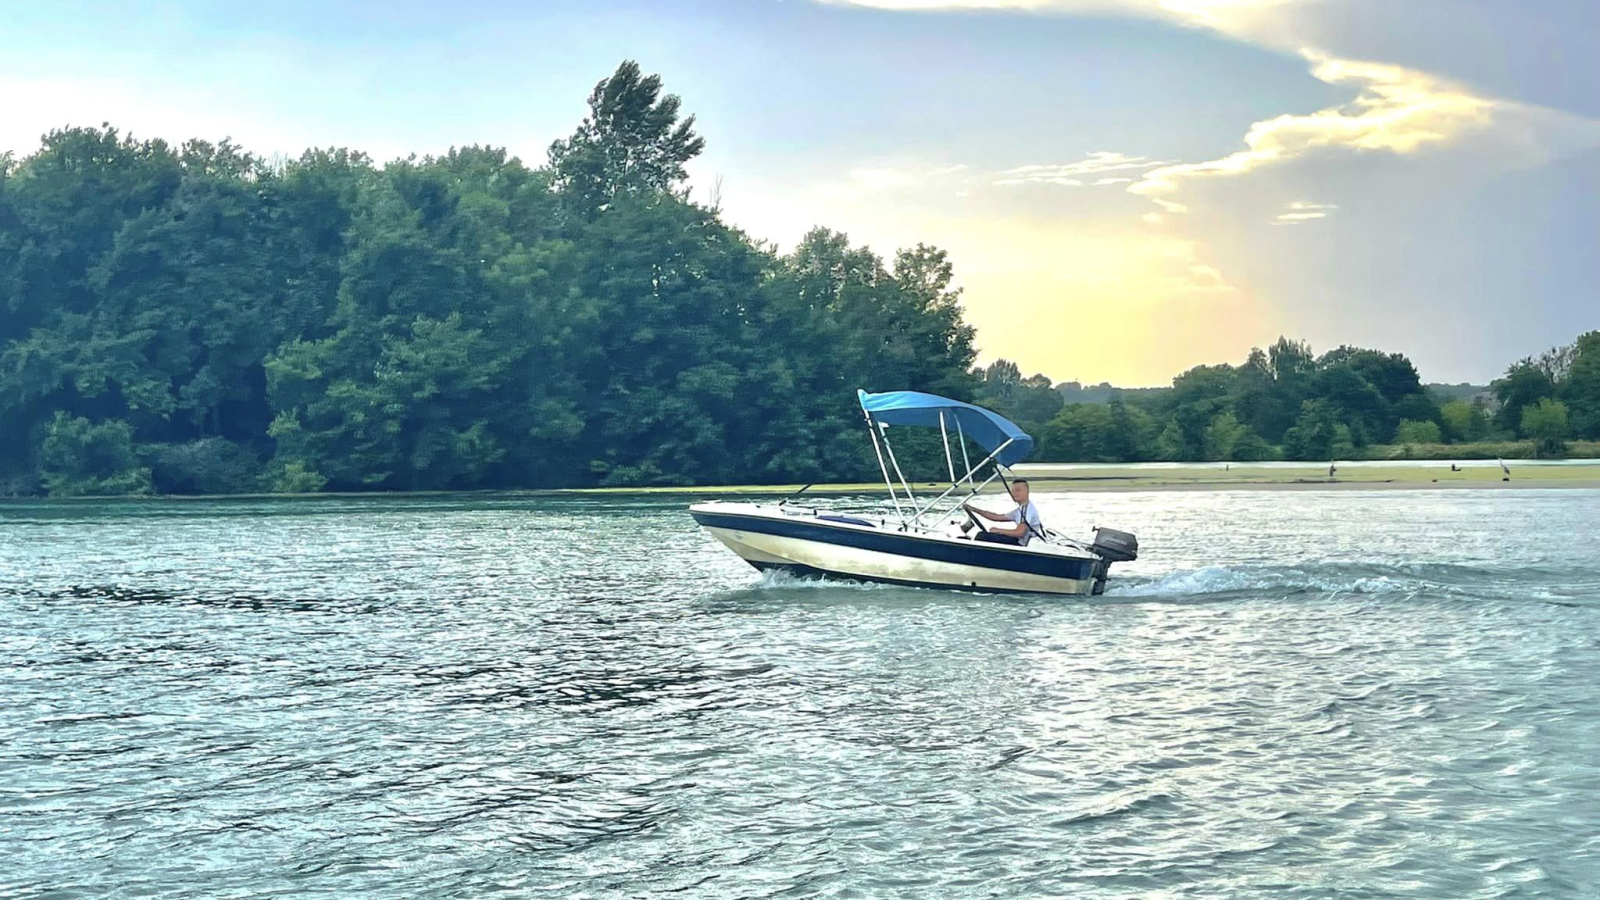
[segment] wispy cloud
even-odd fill
[[[1299,4],[1304,5],[1309,0],[820,0],[827,5],[855,6],[904,11],[959,11],[1008,10],[1012,11],[1134,15],[1167,20],[1187,25],[1211,28],[1228,33],[1238,33],[1253,27],[1277,7]]]
[[[1487,125],[1497,103],[1474,95],[1423,74],[1397,66],[1337,59],[1306,50],[1313,76],[1327,84],[1359,87],[1358,96],[1349,104],[1304,115],[1284,115],[1254,123],[1245,134],[1245,148],[1214,160],[1164,166],[1147,171],[1128,191],[1154,199],[1177,192],[1183,182],[1198,179],[1243,175],[1264,167],[1285,163],[1318,151],[1334,149],[1357,152],[1414,153],[1424,146],[1445,142],[1466,131]]]
[[[1325,218],[1332,212],[1340,208],[1335,204],[1327,204],[1304,201],[1295,201],[1286,205],[1285,211],[1274,218],[1275,224],[1296,225],[1306,222]]]
[[[1218,32],[1243,41],[1301,55],[1308,61],[1310,74],[1322,83],[1353,90],[1350,101],[1306,114],[1284,114],[1250,124],[1243,138],[1243,148],[1217,158],[1195,162],[1163,162],[1144,167],[1126,186],[1131,193],[1161,202],[1163,213],[1145,217],[1156,222],[1185,210],[1174,198],[1184,185],[1198,180],[1231,178],[1323,153],[1410,155],[1454,143],[1493,124],[1496,143],[1517,145],[1519,153],[1533,160],[1552,154],[1564,144],[1594,145],[1600,122],[1483,96],[1450,81],[1404,66],[1349,58],[1320,49],[1318,17],[1297,14],[1318,6],[1323,0],[820,0],[825,3],[902,10],[980,10],[1070,14],[1109,14],[1153,18]],[[1110,179],[1093,177],[1071,166],[1027,167],[1002,173],[996,184],[1111,185]]]
[[[1004,186],[1036,184],[1077,187],[1089,183],[1085,179],[1110,172],[1135,172],[1168,165],[1172,162],[1108,151],[1096,151],[1087,154],[1083,159],[1065,164],[1035,164],[1019,166],[1002,171],[994,184]],[[1104,177],[1093,180],[1093,185],[1108,185],[1130,183],[1134,179],[1126,177]]]

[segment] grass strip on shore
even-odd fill
[[[1236,466],[1219,463],[1153,467],[1137,465],[1069,466],[1030,463],[1023,474],[1037,490],[1071,491],[1251,489],[1452,488],[1504,489],[1509,488],[1600,488],[1600,464],[1521,466],[1510,460],[1510,476],[1494,465],[1464,466],[1453,472],[1449,461],[1433,466],[1400,466],[1366,465],[1338,467],[1330,479],[1326,463],[1300,466]],[[574,489],[566,493],[643,493],[713,495],[779,495],[797,492],[802,484],[765,486],[753,485]],[[811,485],[806,494],[846,494],[882,492],[882,483],[838,483]],[[948,486],[948,482],[912,482],[914,491],[938,493]],[[995,483],[988,492],[1001,490]]]

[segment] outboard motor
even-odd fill
[[[1095,584],[1093,588],[1093,595],[1100,595],[1104,591],[1109,568],[1111,562],[1130,562],[1137,559],[1138,542],[1134,534],[1098,526],[1095,530],[1095,538],[1089,549],[1101,559],[1095,568]]]

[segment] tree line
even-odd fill
[[[871,478],[877,465],[861,434],[854,390],[909,387],[992,404],[1036,429],[1044,459],[1323,458],[1340,448],[1413,436],[1469,440],[1509,432],[1562,440],[1595,432],[1600,351],[1588,335],[1568,353],[1513,366],[1497,411],[1433,401],[1404,357],[1344,348],[1315,359],[1304,345],[1285,340],[1237,366],[1202,367],[1180,375],[1170,390],[1113,394],[1104,405],[1067,404],[1047,378],[1024,379],[1010,363],[975,369],[974,330],[964,322],[947,255],[921,244],[887,259],[819,227],[786,254],[726,223],[716,207],[691,198],[684,167],[704,146],[678,99],[628,61],[591,93],[587,118],[533,167],[497,148],[473,146],[381,165],[351,149],[312,149],[289,161],[263,159],[230,142],[138,140],[109,126],[53,130],[27,158],[0,155],[0,495],[353,491],[798,482]]]
[[[1515,363],[1481,395],[1463,397],[1460,388],[1430,389],[1405,355],[1344,346],[1317,356],[1306,343],[1282,338],[1265,350],[1253,349],[1241,365],[1198,366],[1176,377],[1171,388],[1125,392],[1105,387],[1087,390],[1075,383],[1053,385],[1042,375],[1024,379],[1016,365],[1001,359],[980,372],[979,398],[1030,427],[1038,440],[1037,459],[1082,462],[1313,460],[1411,454],[1414,450],[1445,456],[1516,454],[1557,457],[1570,453],[1569,440],[1600,441],[1600,330],[1582,335],[1573,344]]]
[[[594,89],[587,119],[535,169],[497,148],[474,147],[381,165],[352,150],[317,150],[274,164],[227,142],[136,140],[109,127],[52,131],[27,159],[0,161],[0,494],[398,490],[800,481],[865,477],[877,467],[860,437],[854,390],[861,385],[910,385],[963,397],[973,393],[973,330],[963,321],[946,254],[922,245],[883,259],[836,232],[817,228],[785,255],[724,222],[717,209],[689,198],[683,168],[704,146],[676,99],[629,61]]]

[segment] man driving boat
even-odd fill
[[[994,513],[966,504],[962,505],[967,511],[992,521],[1008,523],[1008,526],[982,530],[975,536],[976,540],[1024,546],[1035,536],[1043,537],[1044,529],[1038,509],[1029,499],[1029,482],[1025,479],[1015,479],[1009,486],[1010,495],[1017,505],[1016,509],[1008,513]]]

